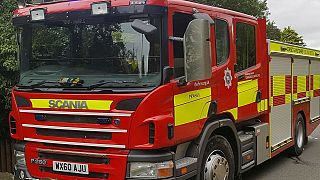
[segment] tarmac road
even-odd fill
[[[320,180],[320,125],[310,137],[309,135],[309,143],[305,147],[303,154],[299,157],[291,157],[285,152],[252,169],[243,175],[243,180]]]

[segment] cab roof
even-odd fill
[[[86,10],[92,9],[90,4],[100,2],[110,2],[112,7],[119,6],[129,6],[131,1],[144,1],[142,0],[87,0],[52,0],[52,2],[43,4],[31,5],[26,6],[28,7],[18,9],[14,11],[14,17],[21,16],[26,16],[30,15],[30,11],[34,9],[41,8],[46,9],[46,13],[55,13],[71,11]],[[198,10],[202,10],[222,13],[227,14],[233,16],[246,18],[256,20],[256,18],[245,14],[225,9],[206,5],[184,0],[147,0],[146,3],[147,5],[164,6],[166,7],[172,5],[178,5],[188,7],[197,8]]]

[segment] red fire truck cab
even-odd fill
[[[296,155],[300,155],[308,137],[319,124],[320,106],[320,55],[320,51],[266,40],[266,21],[240,13],[181,0],[18,0],[19,8],[14,13],[13,22],[18,31],[19,58],[21,75],[19,83],[12,90],[12,111],[10,115],[11,135],[16,141],[15,152],[17,162],[15,168],[15,179],[108,179],[112,180],[129,179],[234,179],[244,172],[289,148]]]

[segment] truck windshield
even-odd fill
[[[75,85],[78,87],[112,87],[116,88],[129,87],[154,87],[159,85],[161,80],[160,69],[160,53],[161,25],[160,18],[145,18],[139,19],[158,28],[156,32],[150,35],[142,34],[134,30],[131,26],[134,19],[110,20],[105,19],[92,21],[79,20],[78,22],[62,21],[31,23],[23,27],[21,32],[20,53],[20,67],[21,71],[20,80],[18,87],[58,87],[62,86],[61,80],[75,79],[82,83]]]

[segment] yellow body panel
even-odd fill
[[[109,100],[80,100],[60,99],[30,99],[33,108],[47,108],[66,109],[78,109],[97,110],[110,110],[110,107],[113,101]]]
[[[181,94],[175,95],[174,98],[174,106],[178,106],[182,104],[188,103],[189,102],[198,100],[209,96],[211,97],[211,88],[204,88],[206,89],[202,89],[188,92]]]
[[[240,107],[248,105],[252,103],[256,102],[256,97],[258,89],[258,80],[256,79],[257,80],[252,80],[240,82],[238,84],[238,107]]]
[[[285,93],[285,76],[273,76],[273,96],[277,96],[284,95]]]
[[[262,112],[268,110],[268,99],[264,99],[266,100],[263,100],[257,104],[257,110],[258,112]]]
[[[313,90],[315,90],[320,89],[320,75],[314,75],[313,78]]]
[[[309,95],[312,99],[314,96],[314,91],[312,90],[309,91]]]
[[[174,98],[174,110],[175,122],[175,126],[177,126],[197,121],[206,118],[208,113],[211,100],[211,88],[206,88],[204,89],[187,92],[182,94],[175,95]]]
[[[292,94],[292,100],[297,100],[298,98],[298,94],[296,93],[294,94]]]
[[[286,94],[285,97],[285,101],[286,105],[287,103],[291,103],[292,101],[292,99],[291,94]]]
[[[297,92],[299,93],[306,92],[306,76],[297,76]]]

